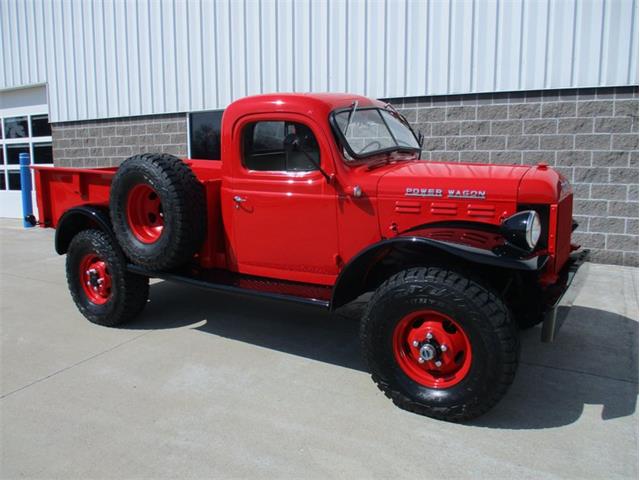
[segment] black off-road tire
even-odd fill
[[[381,285],[374,294],[363,317],[360,334],[363,353],[375,383],[397,406],[412,412],[442,420],[457,422],[473,419],[488,411],[503,397],[514,378],[517,368],[519,352],[519,343],[516,328],[509,315],[508,309],[492,290],[453,271],[442,268],[411,268],[396,274]],[[426,309],[440,312],[453,319],[461,326],[468,338],[471,346],[472,358],[468,373],[456,384],[448,388],[428,388],[410,378],[399,365],[393,353],[393,333],[400,320],[414,311]]]
[[[132,274],[126,270],[126,260],[110,236],[100,230],[83,230],[72,239],[67,253],[66,264],[66,271],[68,286],[72,298],[80,312],[91,322],[99,325],[112,327],[132,319],[138,315],[144,308],[147,302],[149,294],[149,281],[148,277]],[[101,258],[105,263],[111,278],[111,294],[106,302],[102,304],[93,303],[86,294],[82,284],[80,264],[84,256],[94,254]]]
[[[202,244],[206,230],[205,196],[203,185],[199,182],[189,166],[176,157],[166,154],[142,154],[131,157],[124,161],[118,169],[111,184],[110,203],[110,213],[115,235],[126,256],[134,263],[152,270],[170,270],[181,266],[190,261]],[[152,188],[157,194],[161,202],[164,226],[160,237],[152,243],[143,243],[133,233],[127,217],[129,195],[133,188],[142,183]]]

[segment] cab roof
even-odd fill
[[[359,108],[368,107],[382,107],[386,104],[381,101],[358,95],[345,93],[279,93],[275,94],[263,94],[246,97],[235,101],[225,109],[224,118],[224,123],[230,126],[239,118],[247,114],[282,112],[295,113],[313,117],[317,120],[326,119],[331,111],[341,108],[348,108],[357,100]]]

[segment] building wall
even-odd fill
[[[532,164],[546,162],[565,174],[573,184],[575,194],[574,213],[580,224],[574,238],[585,247],[592,248],[594,261],[638,266],[638,87],[600,89],[522,92],[518,93],[410,98],[391,100],[426,137],[423,155],[424,159],[472,162]],[[53,124],[54,157],[57,165],[82,167],[117,164],[132,154],[148,151],[166,152],[184,156],[187,152],[187,122],[185,114],[167,115]]]
[[[223,108],[236,98],[263,92],[347,91],[379,98],[586,87],[638,85],[638,41],[637,0],[542,1],[514,0],[223,0],[209,1],[189,0],[85,1],[1,0],[0,5],[0,90],[38,83],[48,83],[51,120],[55,122],[132,116]]]
[[[85,167],[108,166],[117,165],[126,158],[137,153],[154,152],[168,153],[182,157],[187,156],[187,118],[185,114],[170,114],[165,115],[133,117],[52,124],[53,152],[56,165],[62,166]]]

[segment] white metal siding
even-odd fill
[[[51,121],[62,121],[223,108],[234,99],[253,93],[281,91],[349,91],[375,97],[395,97],[582,87],[638,85],[637,0],[224,0],[0,0],[0,89],[48,82]]]

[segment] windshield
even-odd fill
[[[375,155],[380,153],[392,151],[420,151],[420,146],[412,130],[403,122],[399,116],[389,111],[378,108],[371,108],[357,109],[356,107],[334,113],[335,124],[339,131],[348,154],[347,160]]]

